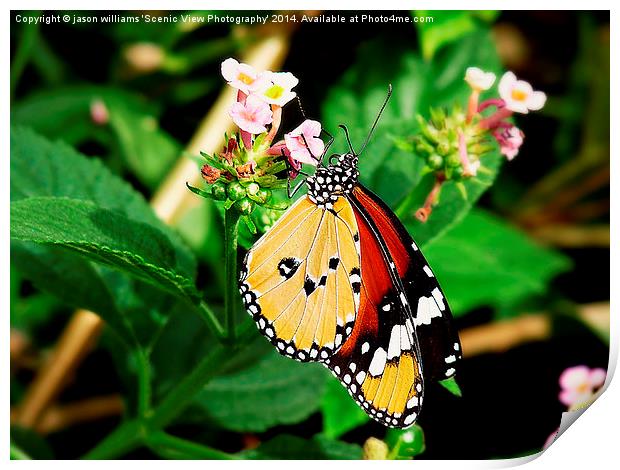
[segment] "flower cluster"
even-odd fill
[[[226,210],[234,206],[243,215],[251,214],[257,204],[270,208],[281,208],[270,203],[273,189],[284,189],[288,177],[295,177],[303,164],[317,165],[324,149],[324,144],[320,137],[321,125],[318,121],[306,120],[289,133],[285,133],[282,139],[274,143],[274,139],[281,125],[283,107],[296,97],[295,88],[300,81],[290,72],[257,71],[251,66],[230,58],[221,63],[221,73],[226,82],[237,91],[236,101],[230,107],[229,114],[238,129],[232,136],[227,136],[222,151],[216,155],[202,154],[208,162],[201,169],[202,177],[208,185],[208,191],[190,187],[192,191],[203,196],[224,201]]]
[[[534,90],[530,84],[517,78],[512,72],[506,72],[499,81],[498,88],[499,98],[493,98],[480,102],[480,95],[491,88],[496,80],[496,75],[472,66],[466,70],[465,81],[471,89],[466,111],[456,105],[449,114],[442,110],[432,109],[430,121],[419,115],[420,133],[413,138],[412,146],[417,155],[425,159],[428,171],[435,172],[436,181],[423,206],[416,213],[416,217],[423,222],[427,220],[433,207],[437,203],[442,183],[451,180],[458,182],[476,176],[479,171],[484,171],[480,161],[481,157],[493,149],[493,139],[499,144],[500,153],[510,161],[517,155],[524,140],[524,133],[508,120],[515,113],[526,114],[530,111],[540,110],[545,104],[546,96],[543,92]]]
[[[584,365],[566,368],[559,378],[560,392],[558,397],[560,402],[565,405],[571,410],[575,410],[583,407],[589,404],[593,401],[595,394],[604,384],[606,377],[606,371],[601,368],[596,368],[592,369]],[[550,446],[554,441],[559,431],[559,429],[550,434],[543,447],[543,450]]]

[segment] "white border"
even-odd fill
[[[572,426],[545,452],[538,458],[531,457],[520,459],[489,461],[431,461],[395,462],[391,465],[414,465],[419,468],[490,468],[511,467],[529,462],[528,468],[541,468],[556,467],[564,469],[609,468],[617,464],[617,420],[620,415],[620,387],[616,380],[609,383],[618,359],[618,320],[612,311],[611,349],[607,391],[583,415],[576,426]],[[9,311],[9,233],[8,229],[9,211],[9,107],[10,33],[11,17],[8,10],[46,9],[51,10],[105,9],[110,10],[204,9],[255,10],[257,6],[265,8],[267,2],[241,0],[235,1],[161,1],[109,0],[102,4],[87,5],[84,1],[67,0],[52,2],[24,0],[9,2],[2,18],[2,40],[5,69],[2,79],[4,97],[2,118],[3,156],[1,178],[3,202],[1,206],[2,218],[6,224],[1,234],[4,279],[1,285],[5,313]],[[474,0],[470,1],[444,0],[406,2],[395,0],[345,2],[337,0],[324,1],[270,0],[269,9],[297,10],[315,9],[348,10],[354,6],[356,10],[405,9],[442,9],[565,10],[570,9],[611,10],[611,79],[612,84],[619,84],[618,69],[617,1],[588,0],[588,2],[535,0]],[[6,379],[10,360],[7,345],[10,334],[8,316],[6,314],[1,326],[4,343],[1,354],[6,367],[2,391],[3,407],[2,440],[7,461],[9,434],[9,383]],[[616,240],[617,212],[612,212],[611,285],[618,285],[618,253]],[[21,462],[11,461],[11,465],[44,466],[54,468],[83,468],[84,462]],[[219,462],[216,464],[237,467],[244,465],[290,468],[290,462]],[[181,465],[185,467],[204,468],[204,461],[184,462],[149,461],[148,465],[161,468],[168,465]],[[611,123],[617,125],[618,93],[616,85],[611,91]],[[375,466],[376,462],[334,462],[339,467]],[[611,132],[611,154],[616,156],[618,133]],[[618,207],[618,189],[612,185],[611,194],[612,207]],[[617,161],[611,160],[612,180],[616,180],[618,169]],[[127,461],[118,461],[113,464],[128,469],[134,463]],[[515,403],[513,419],[519,420],[518,403]],[[467,423],[453,423],[462,426],[461,432],[467,432]],[[612,306],[616,303],[617,293],[612,289]],[[92,462],[93,467],[109,465],[105,462]],[[315,465],[311,462],[299,462],[294,466]]]

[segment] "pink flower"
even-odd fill
[[[296,93],[291,90],[298,84],[299,80],[290,72],[280,72],[276,73],[267,71],[266,76],[270,79],[266,81],[256,93],[262,100],[269,104],[283,106],[295,97]]]
[[[303,123],[291,132],[284,135],[285,142],[290,154],[291,158],[299,162],[315,165],[317,164],[316,158],[322,157],[324,149],[324,142],[320,139],[321,127],[320,121],[306,120]]]
[[[498,87],[501,98],[504,100],[506,108],[512,111],[526,114],[531,110],[540,110],[544,105],[546,101],[546,94],[540,91],[534,91],[532,87],[528,82],[522,80],[518,80],[513,72],[506,72],[501,79]]]
[[[90,112],[91,118],[94,123],[98,125],[106,125],[109,121],[109,112],[104,102],[99,99],[95,99],[90,104]]]
[[[495,81],[496,77],[494,73],[490,72],[485,72],[479,68],[475,67],[469,67],[466,71],[465,80],[472,89],[472,90],[480,92],[481,91],[487,90],[492,86]]]
[[[259,73],[251,66],[246,64],[240,63],[237,60],[230,58],[221,63],[221,71],[222,75],[229,85],[244,92],[247,96],[270,83],[268,79],[268,72]]]
[[[230,115],[237,126],[242,130],[251,134],[259,134],[266,131],[265,125],[272,123],[272,112],[268,104],[253,95],[249,95],[244,103],[240,102],[235,102],[230,109]]]
[[[606,372],[602,368],[591,369],[586,366],[577,366],[575,367],[567,368],[561,375],[559,379],[559,383],[562,389],[559,395],[559,400],[564,404],[570,407],[584,403],[591,399],[595,390],[602,386],[605,380]]]
[[[499,128],[493,134],[500,145],[500,151],[510,162],[518,154],[520,147],[523,143],[524,139],[524,135],[520,129],[515,126],[512,126],[503,130]]]

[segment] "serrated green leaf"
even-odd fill
[[[193,303],[199,299],[199,295],[195,289],[191,267],[178,260],[172,243],[156,228],[142,222],[133,221],[121,213],[99,207],[94,202],[58,197],[32,197],[11,203],[11,239],[70,249],[91,259],[129,273],[179,296],[184,296]]]
[[[349,431],[371,420],[366,413],[361,409],[349,395],[344,387],[334,378],[330,378],[327,383],[326,390],[321,403],[321,409],[323,416],[323,434],[329,438],[337,438]]]
[[[570,267],[570,261],[563,255],[553,250],[536,245],[523,233],[487,212],[477,209],[470,212],[463,221],[425,247],[424,251],[427,259],[441,283],[454,315],[459,317],[474,308],[486,305],[493,306],[507,305],[521,300],[528,296],[546,293],[549,280]]]
[[[281,424],[294,424],[302,421],[320,409],[321,400],[328,374],[325,368],[317,364],[302,364],[281,356],[273,350],[252,366],[213,379],[197,397],[195,403],[207,418],[223,428],[238,431],[260,432]]]
[[[456,383],[456,379],[454,376],[450,378],[445,380],[444,380],[438,382],[444,387],[451,393],[458,397],[462,397],[462,393],[460,388],[457,382]]]
[[[322,436],[318,436],[309,440],[290,435],[280,435],[269,441],[263,443],[256,449],[241,452],[237,455],[245,459],[262,460],[328,460],[359,460],[362,456],[362,449],[357,445],[329,439]]]

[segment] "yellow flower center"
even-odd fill
[[[576,388],[579,393],[584,393],[588,391],[589,389],[589,385],[586,383],[582,383]]]
[[[527,93],[522,90],[517,89],[513,89],[511,93],[512,98],[516,101],[525,101],[528,95]]]
[[[265,96],[272,99],[276,99],[280,98],[283,94],[285,90],[284,88],[278,85],[273,85],[264,92]]]
[[[253,83],[254,81],[254,79],[248,75],[243,73],[239,73],[238,77],[237,77],[239,81],[243,82],[243,83],[248,85]]]

